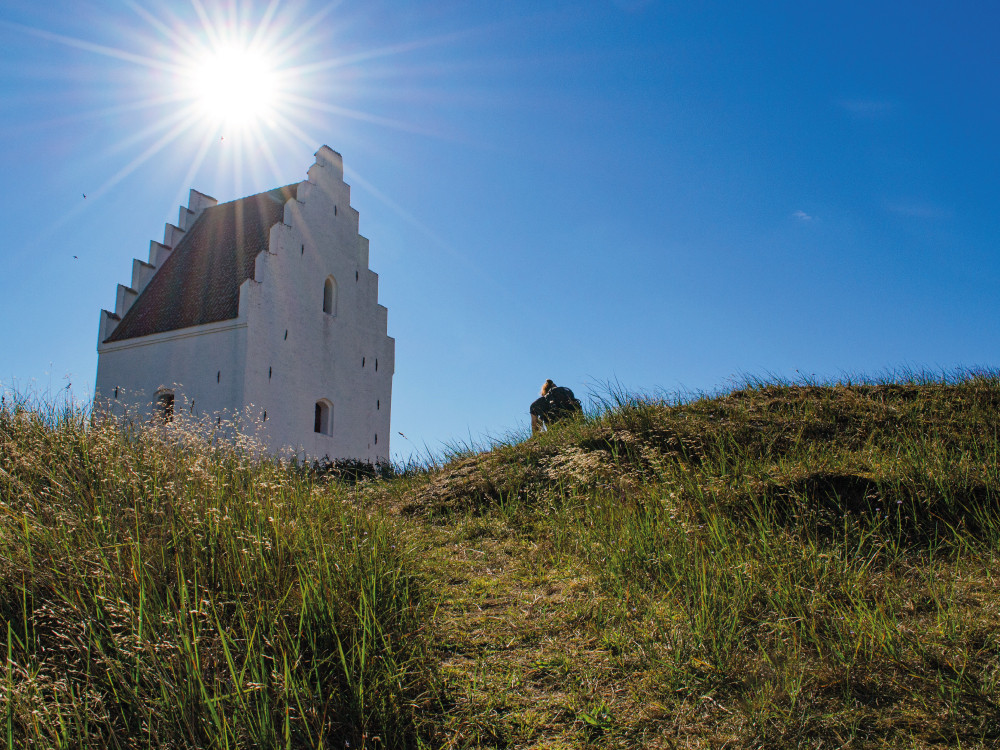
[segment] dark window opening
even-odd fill
[[[356,283],[359,279],[359,273],[356,269]]]
[[[365,365],[365,357],[363,357],[362,364],[363,369]]]
[[[337,291],[335,278],[331,276],[326,279],[324,284],[323,295],[323,312],[332,315],[336,314]]]
[[[378,440],[377,432],[374,437],[374,442],[377,446]]]
[[[173,421],[174,413],[174,393],[164,393],[159,396],[158,401],[158,406],[161,417],[164,423],[169,423]]]
[[[380,400],[377,400],[377,410],[381,409],[380,408]]]
[[[221,425],[221,416],[220,416],[218,417],[217,418],[217,425]]]
[[[286,328],[284,335],[284,339],[287,340],[288,335],[288,331]]]
[[[221,370],[217,372],[217,383],[221,382],[220,381],[221,375]]]
[[[189,406],[189,411],[192,415],[194,413],[195,401],[196,400],[192,399]]]
[[[272,368],[273,367],[269,366],[269,380],[271,379],[272,375]]]
[[[301,245],[301,250],[300,255],[304,255],[304,244]]]
[[[336,204],[335,204],[334,208],[334,212],[335,216],[336,216],[338,212],[338,208]]]
[[[267,413],[265,409],[263,412],[263,416],[262,421],[266,421],[267,417]]]
[[[331,435],[333,425],[331,405],[325,401],[320,401],[315,404],[314,421],[314,433]]]
[[[116,386],[114,392],[114,398],[117,399],[118,399],[119,389],[120,388]]]
[[[378,369],[378,360],[376,357],[375,364],[375,370],[377,373]]]

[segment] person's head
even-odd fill
[[[553,388],[555,387],[555,383],[551,379],[547,379],[543,385],[540,392],[541,395],[544,396]]]

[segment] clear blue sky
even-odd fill
[[[17,3],[0,1],[0,189],[6,209],[0,251],[0,381],[7,387],[53,393],[70,383],[76,398],[89,399],[94,385],[99,309],[114,307],[115,290],[194,187],[223,201],[301,179],[324,142],[342,153],[396,344],[392,449],[395,455],[524,428],[527,406],[547,376],[585,396],[610,380],[634,391],[719,390],[742,374],[827,377],[908,368],[1000,366],[998,222],[1000,198],[1000,5],[994,2],[419,2],[243,2],[225,23],[215,2],[82,0]],[[283,89],[270,122],[259,122],[253,138],[195,114],[175,72],[185,48],[214,44],[198,14],[201,6],[211,27],[249,39],[257,28],[276,54]]]

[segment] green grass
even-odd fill
[[[611,390],[595,413],[534,437],[513,436],[484,450],[458,446],[434,465],[352,485],[320,478],[199,441],[122,434],[116,427],[20,404],[0,410],[0,616],[8,651],[0,708],[8,747],[567,747],[996,747],[1000,739],[1000,380],[994,372],[838,384],[754,382],[726,394],[682,399],[647,399]]]
[[[425,613],[412,564],[386,524],[356,508],[348,491],[310,481],[307,475],[224,448],[209,450],[194,435],[122,434],[113,423],[90,424],[80,414],[49,414],[17,406],[0,412],[0,623],[8,652],[0,702],[6,747],[272,747],[417,746],[425,735],[421,715],[436,696],[434,664],[426,656]]]

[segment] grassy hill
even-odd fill
[[[819,386],[757,383],[721,396],[673,403],[611,395],[598,413],[533,438],[456,454],[436,466],[355,483],[250,458],[233,448],[207,448],[204,436],[121,432],[115,425],[14,403],[0,409],[0,624],[8,655],[0,679],[0,737],[8,747],[704,747],[996,747],[1000,741],[1000,378],[991,373],[932,380]]]

